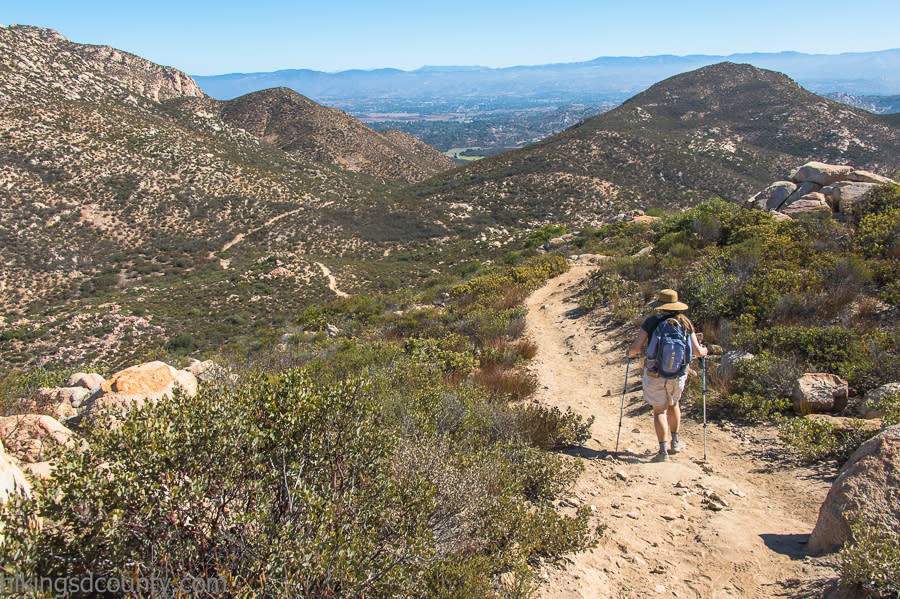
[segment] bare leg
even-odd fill
[[[661,443],[667,440],[668,436],[667,417],[667,411],[666,406],[653,406],[654,424],[655,429],[658,440]]]
[[[666,414],[668,426],[671,433],[678,433],[680,426],[681,413],[680,410],[680,402],[677,402],[673,405],[668,405],[666,409]]]

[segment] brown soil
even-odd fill
[[[584,463],[585,472],[570,493],[571,503],[591,505],[598,520],[609,526],[596,549],[564,557],[543,567],[538,595],[543,598],[722,597],[772,597],[819,596],[826,581],[835,575],[832,568],[805,555],[805,546],[830,483],[821,473],[763,460],[781,447],[772,427],[747,428],[722,421],[707,425],[707,459],[705,464],[702,410],[688,406],[690,400],[701,406],[701,397],[683,399],[685,414],[680,433],[688,447],[665,463],[649,462],[658,448],[649,407],[642,401],[640,387],[642,360],[631,360],[618,453],[615,448],[626,367],[624,352],[638,331],[633,326],[605,327],[597,316],[581,314],[576,297],[591,265],[576,261],[568,272],[548,282],[528,298],[528,334],[538,343],[539,351],[531,366],[540,381],[536,401],[596,418],[591,439],[582,447],[565,452]],[[718,511],[710,508],[710,494],[728,504]]]

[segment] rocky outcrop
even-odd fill
[[[72,431],[50,416],[37,414],[25,414],[0,418],[0,438],[11,454],[23,463],[34,463],[47,461],[51,452],[59,446],[72,447],[74,443]]]
[[[619,213],[610,220],[610,222],[627,222],[651,224],[661,220],[660,217],[656,217],[648,215],[641,209],[635,209],[623,213]]]
[[[737,364],[743,361],[753,359],[755,356],[751,353],[739,350],[734,350],[723,353],[720,359],[717,371],[718,376],[725,379],[733,378],[736,374],[736,368]]]
[[[75,373],[68,377],[65,386],[70,388],[79,387],[89,390],[97,389],[105,380],[102,375],[95,373]]]
[[[778,181],[747,200],[744,204],[745,208],[768,211],[780,219],[796,217],[801,214],[824,210],[845,213],[850,212],[855,204],[865,201],[873,190],[883,185],[897,183],[891,179],[863,170],[855,170],[852,166],[827,164],[819,162],[808,162],[791,173],[789,181]]]
[[[810,414],[804,417],[815,422],[823,422],[834,426],[837,432],[843,434],[854,433],[861,431],[870,435],[876,435],[881,429],[881,421],[877,419],[860,419],[833,415],[821,414]]]
[[[757,194],[752,200],[752,207],[767,211],[773,211],[778,209],[798,189],[796,184],[790,181],[778,181]]]
[[[881,386],[867,393],[859,409],[860,415],[864,418],[879,418],[884,416],[884,408],[883,403],[888,396],[895,395],[900,395],[900,382],[893,382]]]
[[[847,404],[849,390],[847,381],[835,375],[826,373],[806,373],[795,382],[792,398],[793,408],[797,414],[808,414],[842,410]]]
[[[822,186],[826,186],[838,181],[844,180],[853,170],[852,166],[840,165],[831,165],[819,162],[812,161],[805,164],[797,169],[790,175],[790,179],[798,183],[809,182]]]
[[[100,386],[99,392],[93,396],[87,404],[83,416],[91,417],[104,410],[119,412],[141,407],[147,402],[154,402],[172,396],[178,388],[190,396],[196,395],[198,388],[197,378],[191,373],[185,370],[179,370],[159,360],[130,367],[114,374]]]
[[[31,497],[31,486],[27,478],[11,456],[6,453],[3,444],[0,442],[0,502],[4,502],[9,499],[12,495],[21,495],[27,497]]]
[[[51,72],[58,83],[57,89],[71,99],[85,99],[98,100],[104,98],[124,99],[128,94],[156,102],[176,98],[205,96],[190,76],[172,67],[158,65],[138,56],[106,46],[74,44],[56,31],[26,25],[12,25],[7,28],[0,27],[0,47],[4,55],[14,57],[28,53],[25,60],[13,61],[12,68],[24,72]]]
[[[900,531],[900,424],[887,429],[861,446],[843,466],[820,509],[817,522],[808,543],[808,550],[813,554],[829,553],[837,550],[852,538],[850,524],[858,514],[885,530]]]

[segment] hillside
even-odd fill
[[[412,189],[416,196],[434,203],[466,204],[472,207],[458,221],[462,229],[485,218],[504,225],[534,226],[545,223],[571,221],[594,224],[629,207],[683,207],[713,196],[739,202],[770,182],[782,178],[793,167],[814,158],[889,173],[898,168],[900,130],[891,120],[813,95],[782,74],[743,65],[723,63],[664,80],[611,111],[586,120],[564,132],[517,151],[488,158],[459,171],[442,175]]]
[[[20,362],[35,359],[75,359],[123,354],[133,348],[164,344],[179,333],[195,336],[201,344],[221,344],[241,330],[242,324],[333,296],[317,264],[326,256],[347,287],[375,285],[377,266],[370,258],[381,257],[387,244],[396,252],[416,244],[416,239],[443,233],[439,226],[426,224],[415,210],[386,204],[388,194],[398,183],[286,152],[223,120],[219,102],[204,96],[185,74],[110,48],[76,45],[50,30],[19,26],[0,29],[0,258],[5,266],[0,285],[4,361]],[[389,145],[403,149],[408,165],[428,152],[415,142],[394,140]],[[407,277],[419,277],[416,260],[376,285],[398,285]],[[276,254],[284,269],[269,278],[265,260]],[[346,117],[348,143],[353,143],[355,129],[379,135]],[[204,303],[201,319],[186,312],[200,297]],[[68,325],[75,316],[84,317],[86,330]],[[399,163],[397,156],[388,156],[386,163]]]
[[[244,130],[274,146],[310,161],[335,164],[354,171],[405,181],[418,181],[455,166],[453,162],[431,147],[411,136],[400,132],[380,133],[363,124],[344,112],[323,106],[287,88],[276,88],[248,94],[220,104],[221,117],[226,123]]]

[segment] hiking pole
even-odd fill
[[[627,360],[626,366],[625,381],[621,403],[620,414],[620,418],[618,428],[615,452],[618,453],[619,442],[622,425],[622,422],[624,410],[625,397],[627,390],[627,384],[631,358],[629,357]]]
[[[703,370],[702,381],[703,412],[703,446],[704,450],[703,459],[704,463],[707,461],[707,428],[706,405],[706,361],[705,356],[701,358]]]

